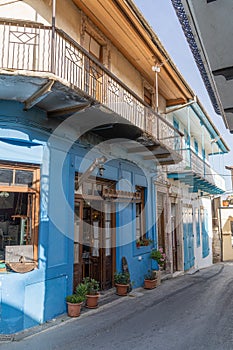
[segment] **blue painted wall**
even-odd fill
[[[23,104],[16,102],[0,101],[0,137],[12,138],[35,143],[37,146],[30,146],[16,142],[15,144],[0,141],[0,159],[5,161],[20,162],[38,164],[41,172],[40,219],[39,228],[39,254],[38,258],[39,268],[26,274],[10,273],[0,273],[0,292],[1,300],[0,333],[5,334],[14,333],[44,322],[66,312],[65,295],[72,293],[73,263],[74,197],[74,179],[76,171],[80,171],[83,165],[85,169],[92,163],[92,159],[86,159],[85,164],[81,162],[88,151],[81,145],[66,145],[64,139],[51,140],[46,117],[43,111],[34,108],[27,112],[23,111]],[[117,238],[116,261],[117,270],[121,270],[121,263],[123,255],[127,258],[132,281],[135,287],[141,286],[145,275],[150,267],[149,255],[151,247],[136,248],[135,239],[136,239],[135,204],[130,204],[118,209],[116,234]],[[118,181],[118,189],[134,191],[136,185],[145,186],[147,194],[146,198],[145,213],[148,237],[155,239],[155,196],[152,178],[143,173],[137,166],[124,160],[117,159],[108,162],[105,166],[105,178]],[[56,126],[55,123],[49,126],[52,130]],[[122,174],[127,181],[119,179]],[[119,172],[119,161],[121,165],[121,174]]]

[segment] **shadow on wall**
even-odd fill
[[[35,320],[28,315],[26,315],[23,311],[16,308],[10,305],[3,303],[1,305],[1,311],[0,330],[0,334],[12,334],[23,330],[26,328],[30,328],[39,324],[39,322]]]

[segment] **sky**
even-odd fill
[[[177,17],[174,9],[170,0],[134,0],[134,2],[159,38],[171,58],[191,88],[196,94],[200,100],[211,119],[218,129],[221,135],[231,150],[227,155],[222,155],[216,158],[211,161],[211,164],[215,163],[215,169],[224,176],[226,183],[226,190],[231,191],[230,171],[225,170],[225,165],[233,165],[233,136],[225,126],[221,117],[215,113],[198,69]]]

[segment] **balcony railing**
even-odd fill
[[[159,115],[151,108],[139,97],[94,58],[77,43],[61,30],[56,29],[53,37],[52,34],[52,28],[35,23],[8,21],[0,21],[0,42],[1,46],[0,55],[0,68],[5,69],[51,73],[57,77],[64,80],[80,91],[86,96],[93,98],[144,131],[151,135],[162,144],[180,154],[181,134],[165,119]]]
[[[183,160],[178,164],[174,165],[170,165],[168,169],[169,169],[168,172],[175,172],[182,173],[191,171],[192,173],[197,175],[207,181],[211,184],[223,190],[225,190],[225,182],[223,178],[208,164],[202,159],[193,151],[190,149],[184,149],[183,152]]]

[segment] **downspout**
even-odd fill
[[[51,51],[51,69],[52,73],[55,73],[55,28],[56,10],[56,0],[52,0],[52,41],[51,46],[52,44]]]

